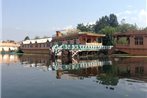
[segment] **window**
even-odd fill
[[[68,44],[70,44],[70,40],[68,40]]]
[[[58,45],[62,45],[62,41],[60,41],[59,40]]]
[[[139,36],[140,37],[135,37],[135,45],[143,45],[143,37]]]
[[[30,48],[34,47],[32,46],[34,45],[30,44]]]
[[[38,47],[38,45],[39,44],[35,43],[35,47]]]
[[[87,43],[91,43],[91,39],[87,39]]]
[[[47,47],[50,47],[50,45],[51,44],[47,43]]]
[[[77,43],[76,41],[78,40],[74,39],[74,44],[78,44]]]
[[[46,46],[44,42],[43,46],[45,47]]]

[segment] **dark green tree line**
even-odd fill
[[[109,16],[105,15],[107,16],[103,16],[97,20],[95,24],[91,25],[87,24],[88,25],[84,25],[83,23],[77,25],[77,29],[78,29],[83,32],[91,32],[99,34],[103,34],[107,35],[103,38],[103,44],[106,45],[114,45],[114,43],[115,43],[113,38],[113,34],[119,32],[123,33],[134,30],[138,30],[138,28],[136,24],[135,25],[131,24],[125,22],[125,19],[122,19],[121,23],[119,25],[117,18],[118,17],[114,14],[110,14]],[[146,31],[146,28],[145,29]]]

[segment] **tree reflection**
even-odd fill
[[[118,82],[119,78],[117,75],[118,75],[118,71],[117,66],[107,65],[105,65],[99,68],[100,72],[100,74],[96,77],[97,81],[99,84],[108,85],[116,86]]]

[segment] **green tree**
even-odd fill
[[[100,31],[107,26],[116,27],[118,26],[118,23],[117,16],[113,14],[108,15],[110,16],[104,16],[97,21],[96,22],[94,29],[96,33],[100,33],[98,32]]]
[[[96,22],[94,29],[96,33],[100,33],[98,32],[106,26],[109,26],[109,17],[108,16],[104,16],[97,21]]]
[[[78,29],[83,32],[92,32],[99,33],[99,31],[100,31],[107,26],[116,27],[118,26],[118,22],[117,17],[115,14],[111,14],[108,16],[101,16],[103,17],[99,18],[99,20],[97,20],[95,24],[91,25],[89,24],[85,25],[82,23],[77,25],[77,29]]]
[[[90,25],[90,24],[85,25],[82,23],[77,25],[77,29],[83,32],[94,32],[94,25]]]
[[[33,39],[39,39],[41,37],[37,36]]]
[[[107,35],[103,38],[103,44],[106,45],[113,45],[114,44],[114,40],[113,35],[116,31],[117,33],[117,29],[113,27],[109,26],[104,27],[101,31],[100,29],[99,33]]]
[[[138,28],[136,24],[133,25],[133,24],[126,23],[124,19],[121,21],[121,23],[117,28],[119,32],[123,33],[134,30],[138,30]]]
[[[27,36],[24,38],[24,42],[26,40],[30,40],[29,36]]]
[[[87,24],[86,26],[88,31],[90,32],[94,32],[94,28],[95,24],[91,24],[89,25]]]
[[[87,30],[86,26],[82,23],[77,25],[77,29],[78,29],[83,32],[86,31],[87,31]]]
[[[48,36],[44,36],[43,38],[48,38]]]
[[[120,38],[117,42],[117,44],[126,45],[128,44],[128,41],[126,37],[124,37]]]
[[[114,14],[110,14],[109,17],[109,22],[110,26],[115,27],[119,26],[118,25],[118,23],[117,16]]]
[[[144,30],[147,30],[147,27],[145,27]]]

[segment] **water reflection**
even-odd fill
[[[53,61],[50,59],[48,55],[23,55],[19,56],[15,55],[1,55],[0,62],[0,63],[4,63],[8,64],[12,63],[21,62],[21,64],[25,67],[36,67],[41,69],[44,71],[56,71],[56,78],[58,79],[67,78],[68,75],[68,79],[81,79],[93,77],[97,77],[95,78],[98,80],[94,81],[100,84],[107,85],[116,86],[121,78],[128,78],[132,79],[141,80],[147,82],[147,58],[104,58],[99,58],[95,60],[76,60],[74,59],[70,60],[66,58],[65,60],[65,58],[61,60],[60,59]]]
[[[9,65],[10,64],[19,62],[19,56],[17,55],[5,54],[1,54],[0,57],[0,64],[5,63],[3,64],[8,64]]]
[[[117,58],[117,61],[115,57],[115,60],[114,58],[113,65],[117,65],[119,69],[121,72],[121,73],[118,74],[122,76],[122,75],[126,77],[127,76],[131,77],[135,79],[141,79],[145,81],[147,81],[147,65],[146,67],[147,63],[147,58],[136,57],[134,58]]]
[[[52,66],[51,62],[52,63],[50,59],[49,61],[49,55],[22,55],[20,58],[20,60],[21,64],[25,67],[37,67],[43,70],[44,71],[48,71],[48,70],[50,66],[51,64]]]
[[[2,70],[3,74],[2,75],[2,88],[3,98],[58,98],[56,97],[65,98],[91,98],[89,97],[96,98],[99,96],[102,98],[109,98],[110,96],[114,98],[122,98],[126,97],[133,98],[146,98],[147,86],[147,58],[99,58],[95,60],[78,60],[65,58],[59,59],[54,61],[50,59],[48,55],[28,55],[5,55],[1,56]]]

